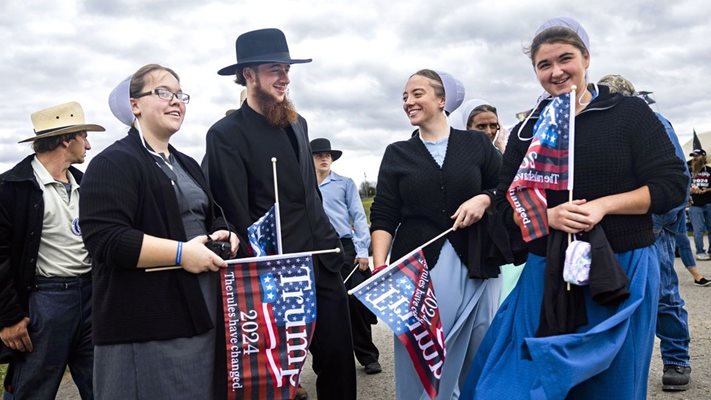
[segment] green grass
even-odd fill
[[[368,198],[361,198],[363,206],[364,207],[368,223],[369,225],[370,223],[370,209],[372,205],[374,198],[375,197],[370,197]]]
[[[3,385],[6,374],[7,369],[8,365],[6,364],[0,364],[0,396],[4,395],[4,385]]]

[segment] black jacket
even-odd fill
[[[229,222],[234,225],[241,237],[246,237],[247,228],[269,210],[275,203],[274,183],[271,160],[274,156],[277,160],[278,185],[283,246],[284,253],[340,248],[340,241],[323,208],[315,173],[305,120],[301,117],[288,128],[283,129],[270,126],[262,115],[256,112],[245,102],[242,107],[214,124],[207,133],[206,154],[202,164],[215,199],[224,209]],[[333,253],[314,257],[331,272],[340,272],[343,261],[342,255]],[[315,272],[318,278],[318,267]]]
[[[451,129],[443,165],[439,166],[418,136],[390,144],[386,149],[380,167],[375,200],[371,208],[371,231],[382,230],[394,236],[391,258],[393,262],[452,226],[454,221],[450,218],[461,204],[474,196],[497,187],[501,157],[487,136],[480,132]],[[463,263],[470,268],[470,276],[480,278],[496,276],[498,271],[481,274],[481,269],[471,263],[476,259],[469,254],[476,235],[483,237],[487,229],[480,229],[481,223],[450,233],[447,237]],[[445,239],[443,238],[423,249],[429,267],[434,268]]]
[[[44,204],[41,189],[35,178],[31,163],[35,155],[28,156],[10,170],[0,175],[0,327],[12,326],[27,315],[29,292],[33,289],[36,270],[36,264],[43,227]],[[82,182],[82,172],[71,166],[69,170],[78,184]]]
[[[93,261],[93,336],[95,344],[111,344],[190,337],[206,332],[214,326],[203,298],[197,276],[182,269],[148,273],[137,265],[144,234],[162,238],[185,241],[186,236],[176,195],[170,180],[143,146],[136,131],[132,129],[127,136],[119,140],[97,155],[88,166],[84,177],[80,202],[80,222],[84,240]],[[170,152],[203,190],[210,195],[199,165],[191,158],[179,152],[171,146]],[[214,224],[211,202],[206,214],[208,225]],[[213,232],[214,226],[206,226],[206,231]]]
[[[575,119],[575,162],[573,198],[592,200],[609,195],[627,192],[646,185],[650,190],[651,203],[649,213],[642,215],[606,215],[600,223],[614,252],[622,252],[651,245],[655,241],[650,213],[662,213],[676,206],[684,200],[688,180],[684,173],[684,163],[676,157],[674,148],[662,124],[646,103],[640,98],[611,94],[606,86],[599,85],[599,95]],[[497,217],[509,229],[512,248],[521,249],[520,229],[513,223],[512,210],[506,198],[507,191],[530,144],[530,140],[520,140],[532,137],[532,131],[540,112],[548,102],[544,101],[519,132],[522,123],[513,128],[504,155],[497,195],[494,201]],[[568,200],[568,191],[546,190],[548,207],[552,208]],[[543,237],[524,246],[534,254],[545,256],[547,239]]]

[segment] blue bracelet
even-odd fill
[[[176,253],[175,264],[179,266],[180,265],[181,265],[182,258],[182,254],[183,242],[182,241],[178,241],[178,243]]]

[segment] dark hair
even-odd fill
[[[532,41],[530,46],[523,51],[529,56],[533,64],[536,55],[542,45],[546,44],[563,43],[571,45],[579,49],[584,56],[589,54],[589,53],[583,41],[579,36],[579,35],[569,28],[559,26],[555,26],[544,30],[535,36]]]
[[[411,78],[414,76],[422,76],[437,83],[431,85],[435,91],[435,95],[439,97],[445,97],[445,93],[443,81],[438,73],[432,70],[428,69],[423,69],[416,72],[409,77]]]
[[[254,70],[259,64],[255,64],[253,63],[251,64],[246,64],[241,66],[236,69],[235,78],[235,82],[239,85],[247,87],[246,86],[246,80],[244,76],[243,72],[245,68],[250,68]]]
[[[154,71],[165,71],[169,73],[175,77],[178,82],[180,81],[178,74],[170,68],[157,64],[147,64],[138,69],[131,77],[130,90],[129,88],[130,97],[134,97],[143,91],[145,84],[145,77],[150,73]]]
[[[494,106],[486,104],[482,104],[472,109],[467,119],[466,126],[470,126],[475,116],[485,112],[491,112],[495,114],[498,121],[498,117],[497,110]]]
[[[74,132],[63,135],[52,136],[35,140],[32,144],[32,147],[35,153],[39,154],[49,152],[57,148],[64,142],[70,141],[76,137],[80,132]]]

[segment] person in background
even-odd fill
[[[689,156],[692,157],[691,164],[691,186],[690,190],[691,198],[691,205],[689,208],[689,216],[691,221],[693,232],[696,251],[696,259],[700,261],[708,261],[710,257],[707,251],[711,250],[711,169],[707,164],[706,151],[700,147],[700,142],[698,147],[693,149]],[[704,244],[704,232],[706,232],[709,248],[705,249]]]
[[[289,253],[328,249],[340,247],[339,237],[325,213],[319,193],[308,136],[306,120],[298,114],[288,96],[291,64],[309,63],[312,59],[291,59],[284,32],[270,28],[243,33],[236,40],[237,63],[220,69],[217,74],[234,77],[236,83],[247,88],[247,99],[238,110],[216,122],[208,131],[206,141],[206,152],[203,165],[216,200],[224,206],[228,221],[235,225],[238,232],[246,235],[247,228],[266,213],[275,203],[274,183],[271,158],[277,158],[278,186],[283,252]],[[313,356],[312,366],[316,375],[317,398],[351,400],[356,399],[356,380],[348,305],[348,299],[340,272],[343,265],[343,254],[332,253],[314,256],[317,305],[317,323],[309,350]],[[308,395],[301,387],[296,399],[305,399]]]
[[[508,138],[508,134],[505,129],[500,124],[496,108],[488,104],[481,104],[472,109],[467,119],[467,130],[476,130],[484,132],[491,140],[499,151],[503,154],[506,144]]]
[[[691,370],[689,352],[689,340],[688,314],[684,306],[684,302],[679,293],[678,280],[674,267],[674,258],[675,238],[678,233],[686,229],[683,217],[688,198],[677,206],[663,215],[652,215],[656,239],[655,243],[660,261],[660,292],[657,319],[656,334],[660,341],[660,347],[664,373],[662,379],[663,391],[682,391],[688,389]],[[598,83],[609,87],[612,93],[620,93],[626,96],[636,96],[637,92],[630,81],[619,75],[607,75],[600,79]],[[668,136],[675,148],[676,155],[681,161],[685,161],[683,151],[670,122],[659,113],[655,113],[665,127]],[[689,173],[685,171],[688,180]]]
[[[455,231],[423,249],[437,299],[445,342],[446,352],[437,399],[458,398],[466,371],[497,308],[501,286],[498,269],[474,272],[475,259],[483,257],[468,246],[473,236],[486,231],[478,224],[491,203],[492,190],[498,182],[500,155],[484,133],[451,129],[444,110],[448,94],[442,80],[437,72],[424,68],[408,78],[403,94],[403,109],[413,126],[417,127],[416,135],[407,140],[393,143],[386,148],[380,167],[375,198],[371,210],[371,235],[374,265],[384,265],[392,248],[390,260],[396,260],[453,226]],[[428,399],[404,345],[396,338],[394,347],[396,391],[397,400]]]
[[[156,64],[147,64],[116,86],[109,99],[111,110],[120,121],[129,126],[128,134],[97,155],[88,166],[82,186],[80,221],[85,243],[92,257],[95,291],[102,295],[94,297],[94,391],[98,399],[212,399],[217,383],[215,369],[225,366],[215,364],[217,315],[216,308],[221,298],[217,271],[228,264],[205,246],[209,240],[229,241],[232,257],[237,252],[238,236],[230,233],[224,220],[216,216],[211,195],[198,163],[172,146],[169,140],[180,130],[190,96],[182,91],[179,77],[172,69]],[[179,266],[171,271],[147,272],[146,267]]]
[[[323,205],[331,223],[338,233],[344,251],[343,255],[344,259],[340,273],[344,279],[349,278],[345,283],[347,290],[352,289],[370,277],[369,259],[370,235],[366,215],[356,186],[352,179],[339,175],[331,169],[332,163],[341,157],[343,151],[332,149],[329,139],[317,138],[310,142],[318,184],[323,198]],[[367,374],[376,374],[381,372],[382,368],[378,361],[379,351],[373,342],[371,325],[377,323],[377,317],[353,296],[349,296],[349,309],[355,356]],[[357,264],[357,271],[351,273]]]
[[[520,227],[522,207],[513,208],[506,196],[527,154],[542,112],[550,103],[549,98],[570,93],[574,85],[578,88],[568,110],[575,115],[575,143],[574,187],[570,202],[568,190],[545,190],[547,208],[543,217],[547,219],[548,234],[525,243],[528,259],[517,285],[501,306],[482,343],[471,367],[461,399],[521,399],[525,398],[574,399],[646,399],[648,371],[652,354],[659,293],[659,263],[650,213],[664,213],[683,202],[686,182],[683,161],[677,158],[662,124],[642,99],[609,93],[608,87],[587,83],[587,70],[591,61],[589,38],[581,25],[571,18],[553,18],[539,27],[528,50],[537,80],[547,94],[527,117],[513,129],[505,152],[500,181],[494,203],[498,218],[507,229],[512,250],[524,242]],[[575,240],[594,241],[592,262],[603,266],[594,286],[566,286],[561,272],[569,235],[575,235]]]
[[[87,133],[104,131],[104,127],[94,124],[86,124],[83,109],[78,102],[70,102],[35,112],[31,116],[35,136],[20,142],[31,142],[34,152],[0,176],[0,305],[0,337],[1,341],[0,358],[9,364],[4,384],[5,399],[50,399],[55,397],[67,365],[83,400],[94,399],[92,387],[93,351],[91,340],[91,304],[92,294],[91,259],[83,243],[79,220],[80,186],[83,174],[72,165],[84,163],[87,150],[91,149]]]

